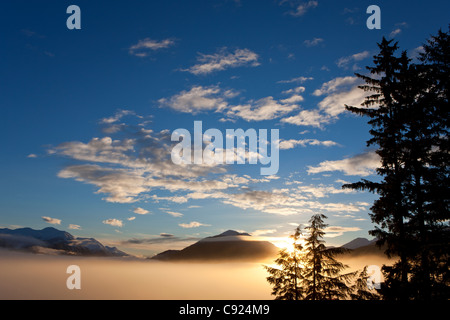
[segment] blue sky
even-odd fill
[[[341,191],[342,182],[378,178],[372,174],[378,160],[364,142],[369,138],[367,121],[345,112],[343,104],[359,104],[364,98],[353,72],[364,73],[383,36],[399,40],[400,47],[414,57],[429,36],[447,28],[450,4],[441,0],[421,1],[245,1],[219,0],[205,1],[78,1],[4,1],[0,4],[1,54],[0,98],[2,153],[0,159],[0,225],[4,227],[27,226],[37,228],[52,226],[82,236],[95,237],[130,252],[148,253],[184,245],[193,239],[216,234],[229,229],[241,230],[263,237],[284,237],[295,228],[293,224],[305,224],[313,213],[325,213],[329,218],[328,243],[341,244],[358,236],[367,237],[372,226],[368,213],[375,196],[367,193]],[[170,162],[170,133],[177,128],[192,130],[196,120],[202,120],[204,129],[280,129],[280,169],[274,177],[260,176],[260,165],[237,165],[183,168]],[[68,30],[66,9],[71,3],[81,7],[81,30]],[[381,30],[368,30],[366,8],[375,3],[381,8]],[[139,245],[129,244],[128,239],[138,239]]]

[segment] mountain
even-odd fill
[[[152,257],[151,259],[167,261],[219,261],[242,260],[246,261],[253,260],[258,260],[271,258],[275,258],[279,250],[275,245],[267,241],[253,240],[251,236],[247,233],[240,233],[233,230],[229,230],[221,234],[205,238],[181,250],[167,250]]]
[[[127,254],[114,247],[103,246],[100,242],[93,238],[77,238],[65,231],[61,231],[52,227],[48,227],[41,230],[36,230],[29,228],[10,229],[6,228],[0,229],[0,247],[2,247],[19,250],[23,250],[38,253],[64,254],[75,255],[106,256],[129,256]]]
[[[365,238],[357,238],[341,246],[342,247],[348,249],[356,249],[361,247],[368,246],[375,243],[377,239],[369,240]]]
[[[376,245],[377,239],[369,240],[365,238],[357,238],[341,246],[347,249],[351,250],[343,255],[350,256],[356,258],[356,257],[369,256],[374,256],[385,257],[384,251],[387,249],[386,244],[380,247]]]

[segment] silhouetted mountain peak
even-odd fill
[[[254,260],[272,258],[278,253],[278,248],[268,241],[251,240],[249,233],[242,233],[232,230],[228,230],[218,235],[207,237],[181,250],[167,250],[156,255],[151,259],[162,260],[183,261],[204,260],[230,261],[233,260]],[[248,241],[245,237],[249,237]]]
[[[373,244],[376,240],[377,239],[371,240],[369,240],[365,238],[361,238],[359,237],[341,246],[342,247],[348,249],[355,249]]]
[[[234,236],[250,236],[250,234],[246,233],[241,233],[234,230],[228,230],[218,235],[214,236],[212,236],[212,238],[217,237]]]

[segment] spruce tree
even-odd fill
[[[302,282],[305,292],[304,300],[336,300],[347,299],[351,291],[350,282],[356,273],[341,274],[348,266],[336,260],[335,256],[348,251],[343,248],[327,248],[323,239],[325,233],[324,230],[328,225],[323,222],[327,217],[322,214],[316,214],[309,221],[310,225],[305,228],[309,234],[305,239],[305,248],[304,261],[305,267]]]
[[[374,288],[369,288],[368,284],[369,276],[367,272],[367,266],[365,266],[362,271],[358,271],[359,274],[352,287],[352,291],[350,294],[351,300],[380,300],[381,296]]]
[[[301,300],[303,297],[303,290],[300,284],[302,277],[302,246],[299,241],[301,236],[301,228],[299,225],[294,234],[289,237],[293,240],[292,248],[280,250],[278,257],[275,261],[276,267],[269,266],[265,265],[264,267],[268,272],[271,275],[265,279],[272,285],[272,295],[275,295],[275,300]]]
[[[421,57],[421,64],[412,64],[405,51],[398,58],[394,55],[399,46],[385,39],[379,45],[380,53],[374,57],[375,67],[367,67],[373,77],[356,74],[367,82],[361,89],[376,92],[367,98],[362,108],[345,106],[348,110],[370,118],[372,140],[368,140],[368,145],[377,145],[382,166],[377,171],[382,178],[380,182],[363,181],[343,186],[349,188],[368,190],[380,195],[371,208],[371,217],[376,226],[370,233],[379,239],[378,244],[387,244],[387,255],[399,255],[399,261],[392,266],[383,266],[385,281],[383,288],[384,299],[449,299],[449,270],[448,266],[449,238],[449,198],[450,194],[449,163],[449,114],[450,110],[448,84],[450,76],[449,71],[449,34],[439,31],[438,35],[430,39],[424,47],[424,52]]]
[[[400,259],[393,270],[384,270],[389,273],[395,273],[395,284],[391,288],[395,288],[398,297],[406,300],[408,289],[408,278],[409,268],[408,259],[410,247],[410,238],[408,228],[409,215],[403,191],[405,173],[401,155],[402,137],[404,130],[404,107],[398,99],[398,92],[401,85],[399,77],[402,69],[406,68],[407,60],[395,56],[395,52],[399,49],[398,44],[383,38],[379,45],[380,53],[374,57],[374,67],[367,67],[372,77],[359,74],[355,74],[365,81],[366,85],[360,86],[361,89],[373,93],[365,99],[362,107],[346,106],[347,110],[370,118],[368,124],[372,126],[370,131],[372,138],[367,142],[367,146],[378,146],[376,153],[380,156],[381,165],[376,172],[382,177],[382,181],[376,182],[365,180],[355,183],[345,185],[342,187],[370,191],[376,193],[380,196],[373,204],[370,215],[377,227],[369,233],[378,239],[377,245],[387,245],[386,253],[389,257],[398,255]]]

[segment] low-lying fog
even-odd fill
[[[265,300],[274,298],[271,294],[271,288],[265,279],[268,275],[261,265],[272,263],[268,261],[251,263],[243,262],[217,263],[176,263],[145,260],[114,258],[104,258],[65,256],[53,256],[0,250],[0,299],[129,299],[182,300],[195,299],[210,300],[240,300],[246,299]],[[370,255],[353,258],[344,257],[341,261],[350,265],[349,271],[362,268],[366,265],[372,265],[393,264],[386,258]],[[79,265],[81,272],[81,290],[69,290],[66,285],[66,281],[69,276],[66,272],[68,265]]]

